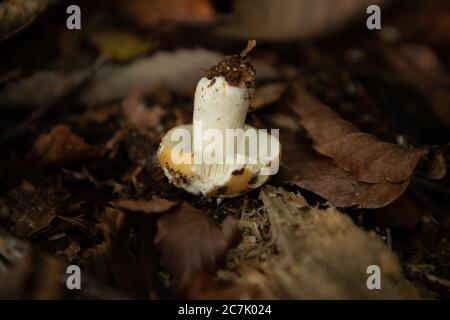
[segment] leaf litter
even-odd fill
[[[252,52],[259,82],[247,121],[259,128],[279,128],[283,154],[280,172],[262,189],[220,203],[187,194],[169,184],[157,164],[156,151],[162,134],[174,126],[192,122],[192,92],[204,69],[216,64],[225,54],[239,52],[230,41],[210,42],[224,34],[224,28],[211,28],[220,18],[208,1],[193,1],[195,15],[185,16],[188,1],[178,1],[168,14],[162,2],[134,1],[122,5],[120,24],[112,26],[87,15],[87,25],[102,31],[83,32],[68,48],[58,48],[55,63],[2,78],[0,92],[1,112],[25,114],[24,108],[39,108],[52,100],[55,107],[27,124],[27,131],[5,147],[0,198],[0,297],[92,298],[109,299],[122,298],[158,299],[162,298],[221,299],[287,298],[292,299],[439,298],[448,297],[449,262],[447,165],[449,156],[445,133],[446,69],[448,62],[438,47],[407,44],[400,38],[385,36],[373,42],[357,34],[354,43],[329,43],[326,37],[318,43],[302,43],[292,46],[287,39],[308,38],[330,28],[323,7],[310,8],[317,25],[288,29],[304,21],[292,23],[276,38],[265,27],[258,30],[265,39],[284,40],[284,45],[256,47]],[[78,264],[87,272],[83,293],[67,293],[55,277],[67,262]],[[83,55],[78,61],[90,61],[101,55],[110,58],[93,77],[79,79],[70,65],[75,51]],[[379,264],[383,270],[383,290],[366,291],[367,264]],[[224,24],[230,37],[245,37],[246,29]],[[35,284],[29,292],[23,291],[30,276]],[[126,19],[139,29],[122,27]],[[348,25],[350,17],[333,23]],[[239,15],[242,8],[235,7],[231,15]],[[269,27],[279,17],[266,20]],[[205,26],[214,36],[203,34]],[[279,9],[264,13],[278,15]],[[253,24],[251,16],[243,25]],[[396,24],[400,33],[406,29]],[[38,252],[30,243],[42,249]]]

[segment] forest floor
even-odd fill
[[[251,298],[288,299],[405,298],[450,299],[450,183],[447,172],[450,155],[450,5],[445,1],[417,1],[417,5],[393,6],[383,18],[383,30],[372,33],[352,25],[337,35],[323,36],[313,41],[259,42],[250,55],[259,81],[246,122],[258,128],[278,128],[283,152],[280,170],[264,187],[231,199],[208,199],[190,194],[169,184],[155,157],[162,136],[172,127],[192,122],[193,93],[203,70],[217,63],[226,54],[240,53],[247,40],[221,38],[210,26],[173,24],[162,28],[147,27],[138,12],[127,16],[108,1],[84,2],[82,31],[70,31],[65,28],[66,15],[60,4],[53,7],[24,31],[0,43],[0,155],[0,298],[142,298],[157,299],[174,298],[206,299]],[[83,290],[68,291],[61,279],[68,264],[81,265]],[[367,268],[371,265],[381,266],[383,290],[366,290]]]

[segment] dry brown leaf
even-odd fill
[[[168,112],[159,105],[157,105],[151,108],[147,108],[139,93],[134,92],[122,103],[122,112],[127,122],[141,130],[148,128],[149,129],[157,128],[156,127],[161,124],[161,118]]]
[[[302,196],[277,188],[266,186],[261,190],[260,197],[264,204],[265,212],[269,216],[273,238],[280,252],[273,260],[260,265],[260,271],[256,269],[244,271],[240,282],[248,282],[259,286],[266,298],[287,299],[413,299],[419,297],[415,289],[403,278],[402,271],[397,259],[376,234],[366,232],[358,228],[349,217],[332,208],[325,210],[310,207]],[[366,285],[368,277],[367,268],[373,264],[381,268],[381,290],[369,290]]]
[[[208,0],[132,0],[127,3],[128,11],[135,22],[142,27],[152,27],[158,24],[169,21],[182,22],[203,22],[212,21],[215,17],[215,11],[211,4]]]
[[[86,80],[91,74],[92,70],[84,70],[67,73],[50,70],[42,70],[34,73],[28,77],[24,77],[8,83],[3,90],[0,91],[0,106],[7,107],[16,106],[33,108],[42,105],[60,97],[69,92]]]
[[[113,205],[119,208],[137,212],[150,213],[160,213],[168,211],[178,204],[176,202],[157,197],[154,197],[150,200],[143,200],[123,199],[117,200],[113,202]]]
[[[409,180],[401,183],[384,183],[374,184],[361,182],[352,174],[340,168],[330,159],[315,152],[306,140],[306,138],[299,133],[296,134],[283,129],[280,133],[280,142],[283,147],[282,152],[282,166],[276,180],[283,182],[291,182],[305,189],[313,192],[328,200],[331,205],[338,207],[379,208],[387,205],[399,197],[405,190],[409,183]]]
[[[163,267],[172,274],[178,289],[183,290],[190,282],[192,276],[200,272],[214,273],[222,262],[229,249],[235,245],[240,237],[240,231],[238,227],[237,222],[233,217],[229,216],[219,225],[214,222],[206,213],[187,204],[183,204],[175,212],[161,216],[157,223],[157,233],[155,237],[154,242],[161,254]]]
[[[40,161],[47,164],[63,164],[75,162],[88,159],[94,157],[97,153],[97,149],[94,147],[89,145],[81,138],[73,134],[68,126],[64,125],[57,125],[47,134],[41,134],[35,142],[31,151],[31,156]]]
[[[372,135],[360,132],[358,128],[343,119],[336,113],[328,107],[322,104],[316,99],[305,91],[300,85],[295,85],[295,101],[292,109],[300,118],[300,122],[314,141],[313,148],[320,153],[331,158],[343,169],[353,174],[359,181],[369,183],[400,183],[409,179],[421,159],[429,152],[425,149],[409,148],[390,143],[382,142]]]

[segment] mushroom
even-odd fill
[[[257,129],[245,124],[246,115],[256,86],[255,71],[247,56],[255,45],[255,41],[251,40],[244,51],[238,55],[227,56],[215,66],[206,71],[206,75],[197,84],[194,100],[193,124],[182,125],[171,129],[163,136],[158,152],[158,160],[169,182],[193,194],[209,197],[235,197],[257,188],[266,182],[278,169],[280,154],[280,144],[278,138],[270,134],[264,129]]]

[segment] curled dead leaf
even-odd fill
[[[400,183],[409,179],[420,160],[429,152],[424,149],[408,148],[378,140],[375,136],[360,132],[358,128],[343,119],[336,113],[328,107],[322,104],[316,99],[305,91],[300,85],[295,85],[295,101],[292,109],[300,118],[300,122],[314,142],[313,148],[320,153],[331,158],[343,169],[353,174],[359,181],[369,183]]]
[[[187,204],[183,204],[175,212],[163,215],[157,222],[157,231],[154,242],[162,257],[162,264],[165,269],[171,273],[175,280],[177,288],[181,290],[189,284],[192,276],[199,272],[214,273],[222,262],[229,249],[236,245],[240,235],[240,231],[238,227],[237,222],[233,217],[229,216],[219,225],[214,222],[206,213]]]
[[[277,180],[284,182],[291,182],[305,189],[313,192],[323,197],[332,205],[338,207],[379,208],[387,205],[392,202],[403,194],[409,184],[409,180],[399,183],[365,183],[360,181],[352,174],[340,168],[330,159],[314,151],[306,139],[300,132],[295,133],[284,130],[280,131],[280,141],[283,147],[282,162],[283,162]]]
[[[96,156],[97,152],[96,148],[88,144],[81,138],[73,134],[68,126],[64,125],[57,125],[51,129],[51,131],[47,134],[41,134],[35,142],[31,151],[31,156],[39,161],[48,164],[57,164],[55,165],[70,163],[88,159]]]

